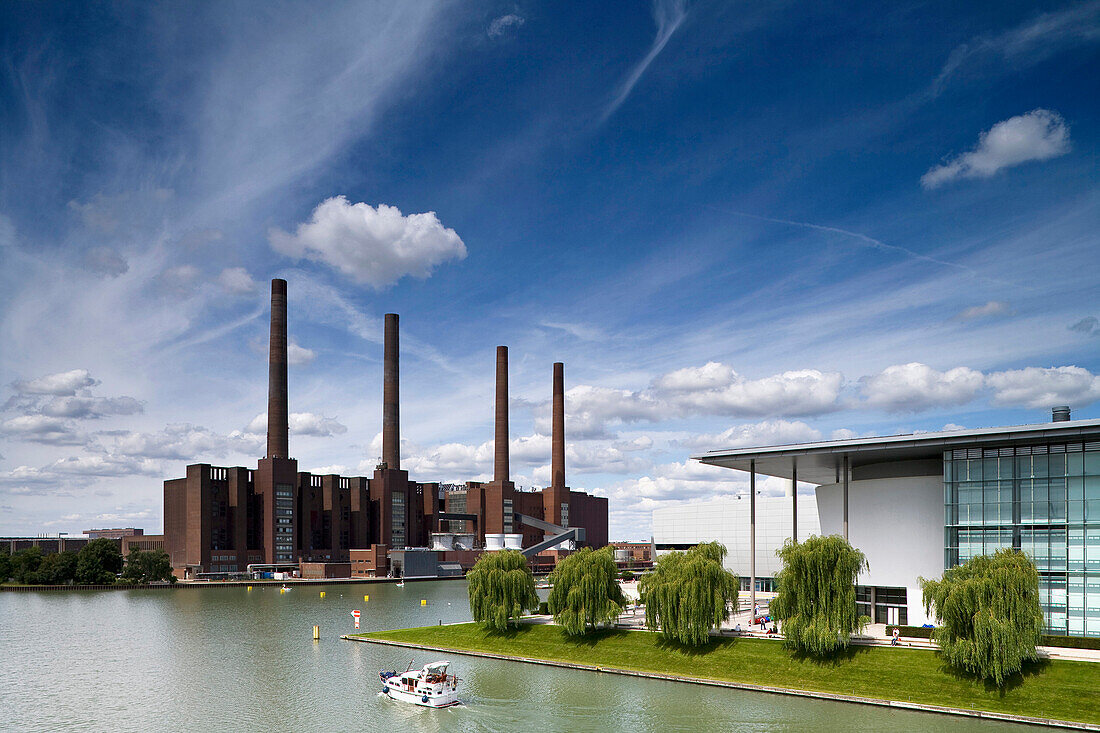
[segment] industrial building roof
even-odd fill
[[[846,439],[771,446],[716,450],[692,457],[706,464],[749,471],[753,460],[757,474],[791,479],[796,464],[798,480],[818,484],[833,483],[845,455],[852,467],[896,461],[923,460],[940,458],[944,450],[956,447],[1002,446],[1039,441],[1060,440],[1069,441],[1100,440],[1100,419],[1088,419],[1015,426],[944,431]]]

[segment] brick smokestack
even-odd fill
[[[399,392],[399,314],[390,313],[385,315],[384,340],[384,384],[383,407],[383,452],[382,459],[388,468],[396,470],[400,468]]]
[[[551,487],[562,490],[565,486],[565,436],[563,371],[564,367],[563,363],[553,363],[553,394],[552,417],[552,476]]]
[[[273,279],[271,283],[271,303],[269,357],[269,393],[267,439],[267,458],[289,458],[288,424],[287,333],[287,282],[282,279]]]
[[[506,346],[497,346],[496,375],[495,447],[494,480],[498,482],[507,482],[509,478],[509,436],[508,413],[508,350]]]

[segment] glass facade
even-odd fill
[[[1048,633],[1074,635],[1100,636],[1100,442],[1019,445],[997,448],[972,448],[949,450],[944,455],[945,524],[945,567],[953,567],[977,555],[992,553],[1001,548],[1014,548],[1029,554],[1040,572],[1040,594]]]

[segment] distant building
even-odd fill
[[[83,532],[89,539],[97,539],[101,538],[116,539],[121,539],[128,536],[143,535],[143,529],[137,528],[117,528],[113,529],[90,529]]]
[[[470,566],[470,552],[482,550],[504,535],[520,534],[532,545],[565,525],[584,529],[586,544],[604,544],[607,536],[607,499],[569,490],[564,484],[564,434],[555,417],[554,460],[559,469],[550,487],[540,492],[518,492],[508,477],[507,348],[498,348],[496,480],[486,484],[471,482],[458,491],[443,491],[438,483],[412,481],[400,466],[398,320],[396,313],[385,316],[384,350],[383,457],[372,476],[315,475],[299,471],[297,461],[290,457],[287,385],[287,294],[285,280],[272,280],[267,453],[255,469],[198,464],[188,465],[185,477],[164,481],[164,544],[178,578],[245,572],[251,564],[349,563],[349,574],[379,573],[383,566],[372,547],[384,546],[391,553],[411,548],[436,548],[440,560]],[[521,515],[552,524],[555,529],[516,528]],[[461,525],[470,538],[467,546],[444,530]],[[555,401],[560,399],[561,365],[555,364]],[[449,535],[446,551],[441,550],[433,535]]]
[[[0,552],[7,552],[11,554],[33,547],[39,547],[44,554],[50,554],[67,551],[78,551],[91,541],[89,537],[81,536],[53,535],[55,536],[29,537],[0,537]]]

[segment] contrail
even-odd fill
[[[646,56],[635,66],[620,86],[616,95],[605,109],[600,118],[601,123],[607,120],[621,105],[629,95],[648,67],[663,49],[685,18],[687,14],[684,0],[655,0],[653,7],[654,19],[657,24],[657,33]]]
[[[768,217],[739,211],[731,211],[715,207],[711,207],[723,213],[784,225],[804,228],[838,234],[859,240],[867,246],[877,249],[900,253],[914,259],[959,270],[985,281],[1013,287],[1025,287],[1012,282],[987,276],[968,266],[928,256],[901,246],[889,244],[864,234],[835,227],[791,220]]]

